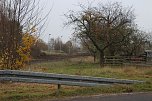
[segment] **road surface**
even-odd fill
[[[49,101],[152,101],[152,93],[133,93],[135,94],[131,93],[133,94],[121,94],[115,95],[117,94],[109,95],[100,95],[88,97],[78,97],[66,99],[62,100],[64,99],[52,100]]]

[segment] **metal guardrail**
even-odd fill
[[[20,82],[35,83],[52,84],[64,85],[79,86],[98,86],[109,85],[118,83],[119,84],[129,84],[138,83],[142,83],[145,81],[131,80],[120,79],[108,78],[101,78],[97,77],[81,76],[72,75],[58,74],[48,73],[34,72],[24,71],[8,70],[0,70],[0,81],[7,81]]]
[[[17,82],[32,83],[49,84],[57,84],[58,86],[57,94],[58,96],[61,86],[61,85],[78,86],[108,86],[112,84],[131,84],[138,83],[142,83],[145,81],[131,80],[122,79],[106,78],[93,77],[87,76],[79,76],[73,75],[57,74],[50,73],[34,72],[25,71],[9,70],[0,70],[0,82],[8,81]]]

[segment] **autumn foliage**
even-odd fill
[[[36,38],[28,33],[25,33],[22,38],[22,44],[17,51],[18,55],[19,53],[20,58],[16,59],[16,64],[15,62],[17,68],[18,67],[24,67],[25,63],[29,62],[31,59],[31,54],[30,56],[31,52],[31,48],[34,44],[36,40]]]
[[[36,40],[36,36],[35,38],[34,36],[29,34],[30,33],[24,33],[23,35],[22,33],[21,43],[19,44],[18,45],[17,49],[13,51],[16,51],[12,53],[16,53],[15,54],[11,54],[12,57],[10,57],[10,51],[9,51],[10,49],[9,48],[5,50],[4,49],[4,54],[1,54],[0,63],[1,70],[2,69],[19,69],[25,66],[25,64],[29,62],[30,61],[32,57],[31,56],[31,48],[34,44]],[[16,58],[11,58],[14,57]],[[14,50],[11,50],[12,51]]]
[[[49,14],[43,15],[45,16],[40,16],[42,11],[42,9],[39,5],[39,1],[35,0],[0,0],[0,69],[19,69],[24,67],[31,59],[31,49],[38,39],[37,38],[39,37],[43,30],[43,26],[45,25],[46,19],[48,15]]]

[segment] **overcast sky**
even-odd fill
[[[122,3],[124,7],[131,6],[133,7],[135,13],[136,19],[137,20],[135,20],[139,27],[141,29],[150,32],[148,31],[152,31],[152,0],[41,0],[43,3],[41,3],[44,7],[44,8],[44,13],[48,11],[48,9],[52,8],[52,10],[49,16],[48,22],[50,23],[48,24],[45,32],[41,37],[45,42],[48,42],[49,36],[49,34],[51,34],[50,36],[51,38],[55,38],[63,36],[62,39],[65,43],[71,37],[71,33],[73,33],[72,29],[70,28],[64,28],[63,22],[67,21],[63,14],[67,13],[70,10],[79,11],[80,9],[77,5],[78,3],[87,4],[88,1],[90,2],[94,1],[94,5],[98,3],[99,2],[104,3],[108,2],[112,2],[117,1]],[[47,2],[44,6],[44,1],[48,1]]]

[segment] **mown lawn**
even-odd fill
[[[80,96],[82,95],[84,96],[98,94],[116,93],[137,92],[152,92],[152,67],[145,67],[125,66],[106,66],[101,68],[98,63],[93,63],[91,57],[81,57],[79,58],[67,59],[62,61],[54,62],[48,62],[33,64],[23,69],[24,70],[28,70],[40,72],[57,73],[75,75],[95,76],[96,77],[107,77],[125,79],[134,79],[147,81],[143,84],[123,85],[118,85],[103,87],[80,87],[62,86],[62,88],[59,95],[56,94],[57,85],[35,84],[14,83],[7,82],[3,83],[0,84],[0,101],[44,101],[49,99],[60,98],[76,96]]]

